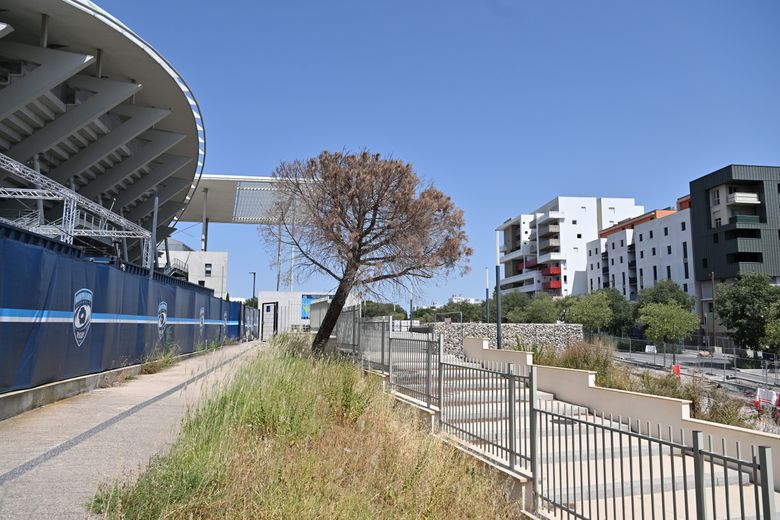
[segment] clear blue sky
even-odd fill
[[[421,175],[452,196],[465,211],[473,256],[471,273],[463,278],[437,282],[425,289],[424,302],[442,301],[454,293],[477,297],[484,296],[484,267],[494,265],[494,228],[502,221],[560,195],[635,196],[646,208],[667,207],[687,191],[689,180],[731,163],[780,165],[780,2],[774,0],[541,1],[501,0],[285,0],[269,1],[97,0],[163,53],[186,78],[203,108],[208,142],[206,172],[268,176],[280,161],[313,156],[323,149],[366,148],[412,162]],[[230,251],[230,295],[251,294],[250,270],[258,271],[258,288],[271,288],[276,279],[254,226],[223,225],[210,228],[210,249]],[[196,246],[198,225],[175,236]],[[312,279],[309,289],[327,289],[330,283]]]

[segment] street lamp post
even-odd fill
[[[502,335],[502,330],[501,301],[500,278],[500,261],[499,238],[499,231],[496,231],[496,264],[495,268],[496,286],[496,302],[497,306],[496,310],[497,348],[501,350],[503,346]]]
[[[249,274],[251,274],[253,278],[253,283],[252,298],[255,299],[256,295],[256,290],[255,292],[256,287],[256,283],[255,285],[256,279],[256,272],[249,272]]]

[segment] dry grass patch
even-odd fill
[[[181,435],[168,454],[153,459],[144,473],[136,481],[115,482],[100,488],[91,509],[110,518],[520,518],[519,507],[508,499],[489,471],[476,461],[417,427],[417,415],[382,392],[379,382],[338,359],[320,360],[277,352],[260,356],[241,370],[232,383],[185,421]]]

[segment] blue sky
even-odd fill
[[[561,195],[632,196],[648,208],[667,207],[688,190],[688,181],[730,163],[780,165],[780,3],[775,0],[598,1],[442,0],[290,0],[266,1],[103,0],[98,3],[127,24],[164,54],[190,83],[205,115],[208,149],[206,172],[268,176],[280,161],[312,156],[324,149],[368,149],[412,162],[419,174],[453,197],[465,213],[473,254],[471,273],[462,278],[436,281],[425,289],[422,301],[442,301],[454,293],[477,297],[484,295],[484,267],[494,265],[494,228],[505,219]],[[230,251],[229,294],[239,296],[251,294],[250,270],[258,271],[258,288],[271,288],[275,282],[271,261],[253,226],[215,225],[210,228],[210,249]],[[199,225],[174,236],[197,246]],[[330,289],[330,281],[310,279],[310,290]]]

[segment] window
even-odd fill
[[[683,242],[682,245],[683,254],[683,258],[686,259],[688,258],[688,253],[687,242]]]
[[[640,259],[643,259],[644,257],[644,251],[640,251]]]
[[[198,283],[199,286],[205,287],[205,280],[199,280]]]
[[[621,247],[625,246],[624,245],[624,241],[625,240],[621,239],[620,244]]]
[[[719,238],[717,233],[716,233],[714,234],[713,235],[713,243],[717,243],[719,242]]]
[[[649,238],[652,239],[653,239],[653,232],[651,229],[649,232]]]
[[[643,270],[641,267],[639,270],[639,275],[640,279],[642,278],[643,274]]]
[[[619,258],[620,263],[623,264],[623,258],[621,255]]]
[[[639,237],[639,241],[642,242],[643,240],[643,236],[640,232]]]
[[[672,277],[671,272],[671,266],[666,266],[666,272],[668,281],[669,279],[670,281]]]
[[[722,220],[719,216],[718,218],[716,218],[714,222],[714,226],[717,228],[721,227]]]
[[[684,231],[686,230],[686,222],[682,221],[684,222],[681,222],[681,230]]]
[[[572,225],[577,225],[577,220],[572,220]]]
[[[211,277],[212,273],[212,264],[210,263],[206,263],[204,267],[206,277]]]
[[[615,266],[614,265],[614,259],[615,258],[611,259],[611,265]]]
[[[589,249],[588,251],[588,255],[589,257],[592,256],[592,250]]]
[[[622,274],[622,284],[625,285],[626,283],[626,274],[624,271]]]
[[[608,209],[610,214],[614,214],[615,212],[615,207],[609,207]]]
[[[567,282],[567,275],[564,275],[563,278],[564,283]]]
[[[684,278],[687,279],[689,278],[689,266],[688,262],[684,262],[683,264],[684,270]]]
[[[664,227],[664,236],[668,236],[668,227]]]
[[[683,291],[687,293],[688,291],[688,284],[686,283],[687,284],[683,284]]]
[[[712,193],[712,203],[715,207],[716,206],[720,204],[720,193],[719,188],[716,188]]]
[[[587,211],[587,207],[585,206],[581,206],[581,210],[583,211]]]
[[[613,250],[615,249],[615,244],[614,241],[611,245]]]
[[[579,249],[578,247],[574,247],[573,250],[574,253],[578,253]]]
[[[704,269],[708,268],[708,262],[707,258],[702,258],[702,266]]]
[[[597,269],[600,269],[600,262],[597,262]]]
[[[671,245],[667,245],[667,255],[671,255],[672,253],[672,247]]]
[[[653,266],[653,279],[654,283],[657,282],[657,266]]]
[[[656,256],[656,248],[652,248],[652,256]]]
[[[579,239],[583,238],[582,237],[582,234],[578,234],[575,236]]]
[[[589,289],[592,293],[593,291],[593,286],[592,279],[590,279],[589,282],[589,287],[590,285]]]

